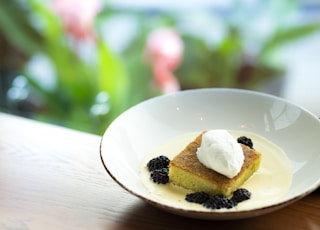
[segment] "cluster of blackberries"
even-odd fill
[[[151,159],[147,164],[147,169],[148,167],[149,172],[151,172],[151,178],[153,181],[154,182],[160,184],[165,184],[169,182],[169,175],[168,177],[169,171],[169,165],[170,161],[168,157],[164,156],[161,155],[161,156]]]
[[[232,201],[232,200],[222,195],[217,195],[210,197],[208,200],[203,203],[203,206],[207,208],[214,209],[220,209],[225,208],[229,209],[234,207],[235,205]]]
[[[162,156],[159,156],[150,160],[147,164],[147,167],[150,172],[164,168],[168,168],[170,162],[169,158],[166,157],[166,156],[160,155]]]
[[[236,203],[239,203],[246,200],[250,199],[251,195],[250,191],[246,190],[248,189],[240,188],[233,192],[233,196],[232,196],[231,200]]]
[[[252,150],[253,148],[253,143],[251,139],[245,136],[242,136],[237,138],[237,142],[245,145],[251,148]]]
[[[234,191],[233,195],[230,199],[225,196],[221,195],[217,195],[211,196],[204,192],[197,192],[186,195],[185,199],[186,201],[201,204],[205,207],[207,208],[214,209],[220,209],[225,208],[229,209],[234,207],[239,203],[246,200],[250,199],[251,195],[251,194],[247,189],[241,188],[235,191]]]

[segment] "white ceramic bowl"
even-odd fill
[[[205,89],[182,91],[178,93],[157,97],[141,103],[131,108],[119,116],[106,130],[101,141],[100,152],[103,164],[110,176],[121,186],[129,192],[150,204],[170,212],[190,217],[208,219],[235,219],[251,217],[267,213],[279,209],[300,199],[319,187],[320,183],[320,122],[318,118],[302,108],[278,97],[251,91],[232,89],[223,89]],[[184,133],[197,132],[210,129],[222,129],[243,131],[255,133],[271,141],[283,149],[292,163],[293,176],[292,184],[287,193],[279,202],[253,210],[247,211],[221,212],[206,212],[176,208],[158,201],[145,189],[140,180],[139,169],[142,161],[146,154],[160,144]]]

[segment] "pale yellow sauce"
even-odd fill
[[[254,148],[262,154],[262,159],[260,167],[257,172],[248,179],[241,187],[249,190],[252,194],[250,199],[238,204],[235,208],[229,209],[213,210],[202,207],[202,205],[192,203],[185,201],[185,195],[193,191],[190,191],[171,184],[161,185],[152,182],[150,175],[146,167],[147,162],[154,157],[164,155],[171,159],[172,159],[189,143],[199,134],[197,133],[190,133],[175,138],[157,147],[148,154],[142,163],[140,171],[141,179],[143,184],[149,192],[152,197],[159,202],[176,208],[182,209],[204,211],[223,211],[248,210],[268,206],[275,203],[288,192],[292,179],[292,172],[290,162],[283,150],[269,141],[255,134],[242,132],[230,131],[231,134],[236,138],[240,136],[246,136],[252,139],[254,144]]]

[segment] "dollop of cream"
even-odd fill
[[[213,170],[219,173],[224,175],[229,178],[232,178],[238,174],[241,170],[244,160],[244,156],[243,151],[241,145],[237,141],[228,131],[224,130],[209,130],[202,135],[202,142],[200,146],[197,151],[197,156],[200,162],[208,168]]]

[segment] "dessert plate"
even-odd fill
[[[100,149],[101,160],[108,174],[122,187],[130,193],[140,198],[151,205],[169,212],[189,217],[213,220],[238,219],[251,217],[268,213],[286,206],[304,197],[319,187],[320,183],[320,144],[319,140],[320,132],[320,122],[318,118],[303,108],[278,97],[262,93],[246,90],[218,88],[220,89],[202,89],[182,91],[177,93],[165,95],[153,98],[132,107],[116,118],[106,130],[101,140]],[[140,173],[141,163],[150,151],[161,144],[185,133],[198,132],[211,129],[222,129],[251,132],[263,137],[278,146],[285,152],[291,163],[292,171],[292,183],[287,193],[274,203],[262,205],[254,209],[242,211],[227,211],[219,210],[201,211],[188,208],[173,206],[154,197],[142,183]]]

